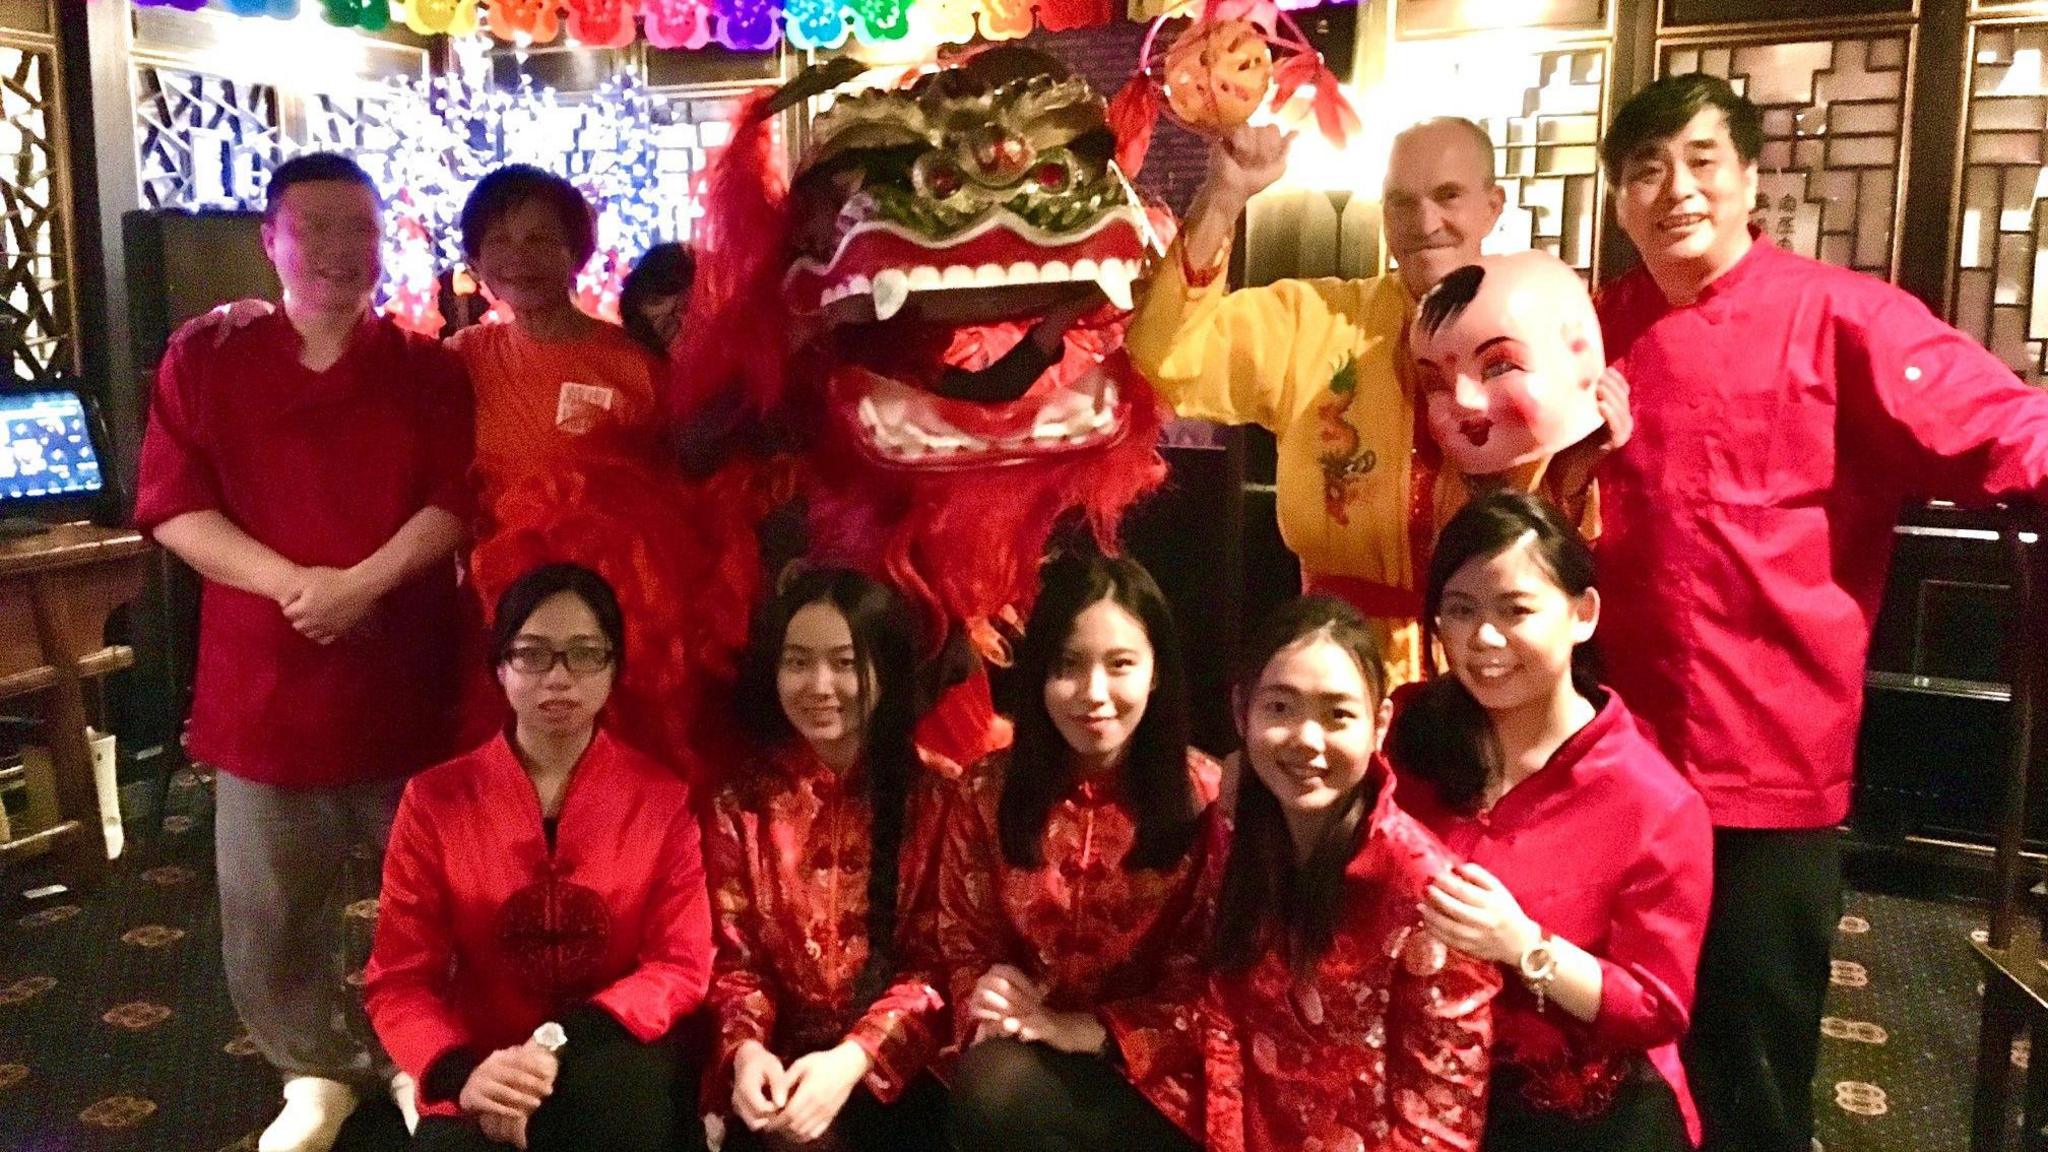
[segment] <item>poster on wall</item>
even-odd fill
[[[1763,173],[1759,175],[1757,201],[1751,215],[1751,222],[1778,247],[1811,258],[1819,259],[1819,244],[1821,205],[1809,199],[1807,193],[1808,174],[1803,171]]]

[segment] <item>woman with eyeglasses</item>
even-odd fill
[[[393,827],[366,987],[369,1015],[387,1052],[420,1085],[416,1146],[434,1149],[604,1149],[619,1152],[704,1148],[691,1074],[671,1033],[704,999],[712,964],[711,922],[698,828],[681,775],[613,740],[598,721],[624,659],[624,627],[614,592],[595,571],[555,563],[526,572],[498,600],[491,651],[512,717],[501,732],[480,748],[409,782]]]

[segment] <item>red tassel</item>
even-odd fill
[[[1148,74],[1141,72],[1132,77],[1117,93],[1107,107],[1105,119],[1117,142],[1115,160],[1125,177],[1133,180],[1143,166],[1161,109],[1161,101],[1157,86]]]
[[[788,178],[768,104],[776,93],[766,90],[749,97],[736,118],[733,136],[707,174],[703,216],[696,239],[697,266],[682,337],[674,350],[670,409],[681,422],[710,400],[739,389],[748,410],[759,414],[773,409],[782,397],[790,320],[781,293],[782,274],[789,262]]]
[[[1333,147],[1341,148],[1362,130],[1360,119],[1340,88],[1336,76],[1326,67],[1321,67],[1320,60],[1311,107],[1315,114],[1320,131]]]

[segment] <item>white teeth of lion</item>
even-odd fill
[[[1072,271],[1067,264],[1059,261],[1050,261],[1040,266],[1040,281],[1047,283],[1065,282],[1075,278]]]
[[[1113,260],[1104,262],[1097,271],[1095,282],[1112,305],[1121,310],[1129,310],[1134,306],[1131,288],[1133,276],[1131,263]]]
[[[985,264],[974,270],[973,279],[975,286],[985,287],[990,286],[1000,286],[1007,283],[1006,271],[1003,266],[995,264]]]
[[[939,287],[941,283],[940,271],[934,266],[917,266],[910,270],[908,278],[909,287],[914,291],[931,289]]]
[[[1094,260],[1082,259],[1073,263],[1071,270],[1072,279],[1078,282],[1094,280],[1098,271],[1098,266]]]
[[[821,304],[830,305],[843,299],[866,294],[870,291],[870,280],[864,276],[855,276],[826,290],[821,297]]]
[[[878,273],[874,278],[871,288],[873,307],[877,321],[886,321],[899,312],[908,299],[910,292],[909,278],[901,270],[889,269]]]
[[[972,287],[975,283],[975,270],[966,266],[956,265],[945,268],[941,275],[941,286],[947,288],[961,288]]]
[[[1010,264],[1008,271],[1008,284],[1033,284],[1039,282],[1040,277],[1038,268],[1034,265],[1024,262]]]

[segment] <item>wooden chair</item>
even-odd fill
[[[89,683],[134,662],[130,648],[103,644],[107,616],[141,589],[149,544],[132,530],[69,523],[37,536],[0,540],[0,701],[33,697],[40,706],[42,741],[50,750],[51,772],[48,793],[31,792],[37,827],[16,830],[12,839],[0,844],[0,862],[44,852],[56,853],[68,883],[88,888],[104,876],[108,863],[86,729],[85,689]]]

